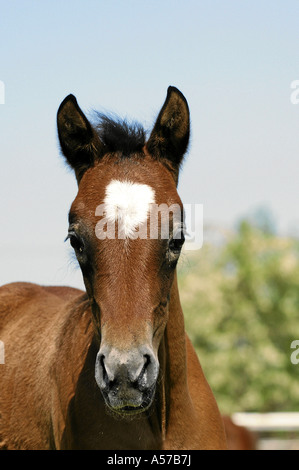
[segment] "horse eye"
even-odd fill
[[[70,243],[73,249],[77,252],[81,254],[83,252],[84,248],[84,244],[83,242],[76,234],[70,233],[67,238],[71,239],[70,240]]]
[[[173,253],[178,254],[179,254],[184,243],[185,239],[183,234],[182,233],[180,238],[172,238],[169,242],[169,248]]]

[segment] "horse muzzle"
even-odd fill
[[[129,351],[123,351],[105,346],[100,348],[96,358],[95,371],[95,379],[101,391],[107,406],[115,412],[123,415],[140,413],[146,410],[151,404],[153,400],[159,369],[159,363],[151,348],[146,346],[133,349]]]

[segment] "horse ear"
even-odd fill
[[[57,114],[57,123],[58,133],[61,149],[68,163],[75,171],[78,181],[80,180],[85,170],[93,164],[95,155],[99,153],[101,145],[100,139],[84,114],[78,105],[76,98],[71,94],[64,99],[59,108]]]
[[[170,86],[167,92],[167,96],[164,104],[159,114],[149,139],[146,145],[147,150],[153,157],[170,161],[174,169],[177,177],[180,164],[187,149],[189,141],[190,129],[190,123],[189,108],[186,100],[182,93],[177,88]]]

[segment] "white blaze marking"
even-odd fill
[[[126,181],[112,180],[106,188],[106,196],[104,201],[106,216],[109,221],[118,223],[126,238],[131,238],[138,226],[145,222],[147,219],[151,203],[155,203],[155,191],[148,185]]]

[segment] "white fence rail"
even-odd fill
[[[257,440],[257,448],[261,450],[299,450],[299,412],[284,412],[262,413],[249,413],[241,412],[233,414],[231,418],[236,425],[242,426],[255,433]],[[275,437],[275,432],[280,433]]]
[[[233,414],[232,418],[235,424],[243,426],[252,431],[258,432],[275,431],[299,431],[299,412],[284,412],[262,413],[243,413],[242,412]]]

